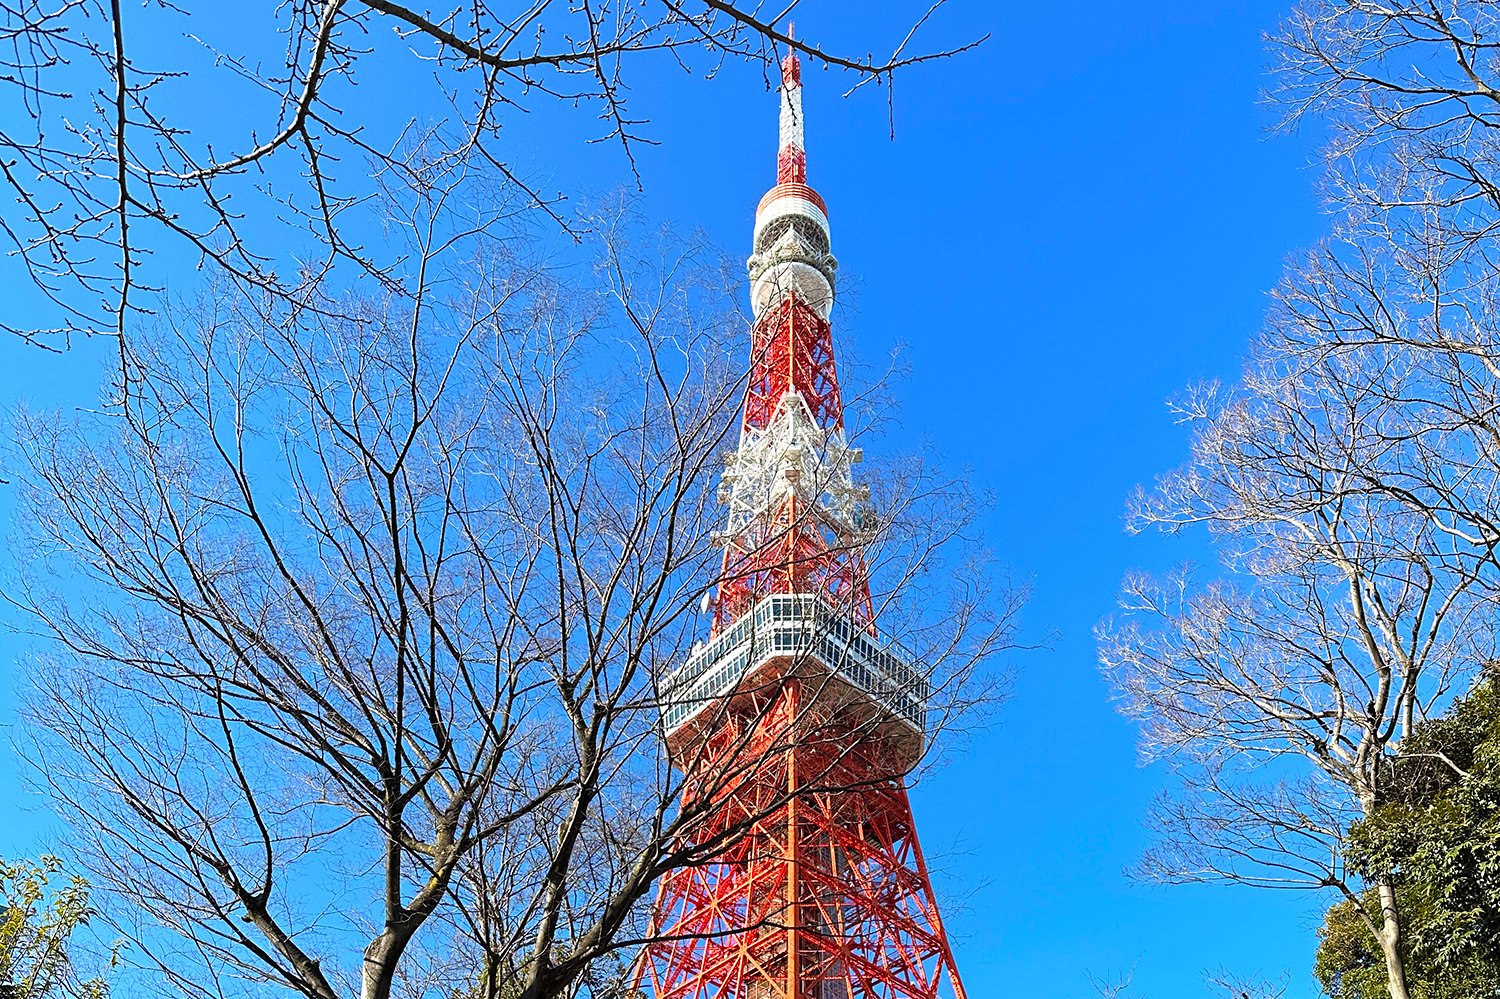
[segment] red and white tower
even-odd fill
[[[684,850],[705,857],[664,877],[653,918],[653,943],[641,957],[639,986],[670,999],[965,999],[916,836],[904,779],[922,751],[929,685],[907,655],[876,632],[863,547],[873,522],[868,493],[852,474],[861,456],[846,440],[829,319],[835,278],[826,205],[807,182],[799,60],[794,52],[783,61],[777,182],[757,208],[749,270],[754,316],[751,368],[739,447],[728,459],[719,498],[728,506],[723,578],[712,601],[713,635],[661,682],[664,728],[674,762],[686,775],[685,806],[705,814],[688,832]]]

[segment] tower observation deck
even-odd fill
[[[807,181],[800,62],[794,51],[782,61],[777,181],[758,205],[748,267],[753,314],[749,375],[739,445],[727,458],[718,497],[727,508],[722,575],[710,602],[712,635],[658,683],[667,746],[685,779],[684,806],[696,816],[680,846],[695,860],[662,878],[649,943],[637,966],[637,988],[670,999],[965,999],[918,842],[904,779],[922,753],[930,688],[925,673],[907,652],[877,630],[864,551],[876,524],[868,489],[854,475],[863,455],[847,441],[830,324],[836,280],[827,205]]]

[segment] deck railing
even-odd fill
[[[931,689],[927,676],[912,666],[912,657],[896,643],[876,638],[821,596],[809,594],[784,594],[765,597],[731,627],[695,651],[687,661],[664,677],[659,687],[664,728],[669,735],[715,700],[728,695],[770,658],[814,659],[922,736]]]

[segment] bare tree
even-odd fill
[[[1205,984],[1212,990],[1212,994],[1227,999],[1280,999],[1286,992],[1286,980],[1273,980],[1255,976],[1239,976],[1223,970],[1205,975]],[[1101,999],[1144,999],[1139,992],[1133,990],[1134,968],[1129,972],[1106,977],[1087,972],[1086,976],[1095,995]]]
[[[1465,504],[1460,490],[1447,489],[1468,469],[1494,463],[1489,423],[1497,369],[1494,365],[1496,238],[1500,233],[1500,151],[1495,134],[1500,121],[1500,52],[1494,39],[1500,24],[1500,5],[1488,0],[1384,4],[1353,0],[1309,0],[1298,5],[1271,39],[1280,58],[1272,98],[1290,128],[1307,121],[1330,132],[1324,185],[1334,212],[1337,239],[1320,256],[1302,299],[1310,311],[1329,310],[1316,323],[1332,334],[1330,343],[1384,342],[1410,349],[1442,396],[1426,405],[1433,422],[1429,437],[1476,437],[1478,451],[1453,450],[1454,469],[1431,476],[1442,499],[1429,491],[1417,500],[1449,515],[1474,541],[1493,547],[1492,506]],[[1377,311],[1342,314],[1341,304],[1378,305],[1389,296],[1380,288],[1390,267],[1405,305],[1388,317]]]
[[[685,762],[665,755],[656,682],[707,629],[697,608],[720,570],[714,480],[744,391],[741,320],[703,256],[668,239],[635,245],[613,215],[589,221],[602,240],[592,283],[524,256],[537,240],[440,150],[386,200],[387,237],[405,264],[376,297],[318,284],[299,299],[221,293],[176,306],[128,354],[135,404],[71,418],[22,412],[15,423],[15,473],[26,491],[22,546],[36,557],[9,591],[41,639],[29,716],[39,732],[36,762],[79,833],[81,853],[136,961],[174,992],[205,997],[288,990],[310,997],[428,995],[531,999],[616,990],[607,955],[642,942],[642,899],[659,873],[723,849],[740,830],[690,837],[703,808],[681,800]],[[937,718],[976,693],[974,670],[1011,640],[1021,595],[991,588],[980,568],[958,556],[974,505],[963,484],[911,463],[878,487],[878,576],[928,608],[902,631],[941,699]],[[695,774],[701,803],[744,773]]]
[[[1173,761],[1181,790],[1160,800],[1153,817],[1163,839],[1142,865],[1145,876],[1166,881],[1218,880],[1281,888],[1332,889],[1357,901],[1361,887],[1342,864],[1342,841],[1350,823],[1382,806],[1404,735],[1495,653],[1493,541],[1488,526],[1496,497],[1493,437],[1485,430],[1493,379],[1471,380],[1479,353],[1414,349],[1412,343],[1438,344],[1450,326],[1485,326],[1491,287],[1416,246],[1374,242],[1366,231],[1358,241],[1325,246],[1287,277],[1240,389],[1228,394],[1211,385],[1186,399],[1180,411],[1195,427],[1190,461],[1132,502],[1133,528],[1208,525],[1231,582],[1198,583],[1187,570],[1159,580],[1136,574],[1125,584],[1125,619],[1101,628],[1101,658],[1128,715],[1140,720],[1146,756]],[[1379,911],[1360,910],[1386,957],[1392,997],[1407,996],[1393,871],[1377,879]]]
[[[1163,842],[1147,856],[1142,872],[1162,880],[1225,880],[1274,887],[1332,889],[1351,899],[1364,887],[1343,867],[1343,838],[1353,822],[1385,804],[1394,762],[1412,726],[1493,658],[1497,487],[1497,274],[1492,246],[1497,217],[1495,4],[1485,2],[1385,4],[1312,0],[1299,5],[1272,40],[1282,58],[1276,93],[1290,126],[1308,119],[1331,129],[1326,182],[1335,213],[1335,235],[1288,270],[1241,387],[1227,395],[1210,386],[1185,402],[1181,414],[1196,427],[1191,461],[1132,503],[1132,527],[1208,525],[1232,583],[1198,584],[1187,571],[1161,582],[1137,575],[1126,583],[1127,623],[1102,628],[1103,657],[1128,713],[1142,720],[1147,756],[1172,760],[1182,784],[1154,810]],[[1408,996],[1394,870],[1375,876],[1374,906],[1354,902],[1385,956],[1391,996]]]
[[[1303,0],[1273,35],[1272,44],[1279,56],[1278,85],[1271,95],[1290,127],[1309,119],[1332,130],[1330,188],[1340,205],[1360,211],[1402,209],[1416,205],[1443,209],[1470,240],[1484,242],[1494,235],[1500,215],[1500,161],[1494,131],[1500,120],[1500,51],[1495,40],[1500,24],[1500,6],[1490,0],[1375,2],[1371,0]]]
[[[889,84],[897,71],[959,50],[915,52],[913,35],[945,0],[897,17],[889,55],[852,55],[839,44],[794,38],[787,19],[798,3],[772,10],[734,0],[663,0],[626,4],[538,0],[518,4],[464,3],[436,9],[392,0],[288,0],[262,13],[214,4],[211,18],[197,5],[162,2],[128,5],[118,0],[3,0],[0,4],[0,101],[24,112],[0,127],[0,181],[13,203],[0,217],[16,268],[49,300],[0,326],[44,346],[59,347],[71,332],[122,334],[156,305],[169,266],[196,261],[241,288],[335,310],[338,302],[313,302],[305,290],[338,268],[389,281],[399,262],[386,254],[377,219],[365,212],[372,172],[409,170],[403,151],[411,132],[441,130],[446,155],[501,172],[567,229],[578,217],[557,209],[561,196],[527,185],[528,166],[511,166],[524,152],[503,131],[519,111],[585,108],[604,123],[596,139],[617,144],[633,170],[637,145],[653,142],[646,116],[628,100],[639,65],[652,59],[710,79],[728,59],[775,67],[777,49],[794,48],[816,63],[848,72],[850,85]]]
[[[1131,995],[1132,980],[1134,976],[1133,968],[1132,971],[1111,977],[1099,976],[1087,971],[1086,976],[1095,994],[1101,999],[1124,999]]]
[[[1259,976],[1241,976],[1222,970],[1206,976],[1206,982],[1215,993],[1223,999],[1282,999],[1288,988],[1285,976],[1278,979],[1270,979]]]

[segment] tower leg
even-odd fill
[[[715,801],[695,836],[700,843],[738,828],[744,833],[719,855],[665,876],[654,916],[657,939],[643,952],[639,973],[642,986],[648,979],[655,999],[966,999],[939,914],[913,821],[907,792],[901,778],[880,775],[878,754],[854,747],[834,729],[818,731],[816,738],[792,738],[786,726],[798,723],[798,683],[790,682],[782,692],[783,703],[760,723],[767,729],[742,742],[746,748],[780,746],[766,758],[745,761],[728,771],[755,774]]]

